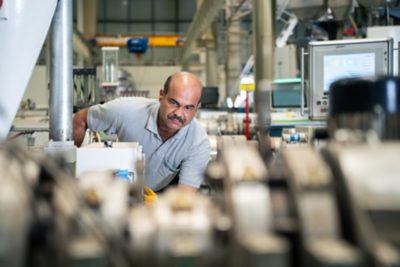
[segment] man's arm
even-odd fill
[[[178,189],[189,192],[193,192],[194,193],[198,191],[198,189],[194,187],[188,185],[182,184],[178,184]]]
[[[83,109],[76,113],[73,119],[73,139],[76,146],[80,147],[84,139],[87,127],[87,119],[88,109],[86,108],[87,109]]]
[[[200,186],[203,180],[205,170],[207,166],[210,159],[210,150],[211,152],[210,144],[208,138],[205,133],[198,137],[193,138],[193,145],[191,146],[189,155],[182,161],[181,166],[179,177],[179,182],[178,187],[188,191],[196,191]]]

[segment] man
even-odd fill
[[[186,190],[195,191],[201,184],[204,171],[208,163],[210,155],[210,145],[206,134],[194,117],[199,106],[202,90],[202,83],[196,76],[187,72],[179,72],[169,76],[164,85],[164,88],[160,90],[159,101],[155,100],[135,97],[127,98],[120,98],[101,105],[96,105],[78,112],[74,117],[74,139],[77,146],[81,145],[87,128],[96,131],[104,131],[109,134],[117,133],[120,141],[128,142],[135,141],[142,145],[146,160],[146,185],[156,191],[160,190],[169,184],[179,172],[179,187]]]

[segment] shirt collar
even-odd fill
[[[146,125],[146,129],[158,135],[157,120],[160,104],[159,106],[159,102],[156,102],[155,105],[152,106],[149,113]]]

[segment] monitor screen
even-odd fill
[[[201,106],[204,107],[217,107],[219,98],[219,94],[218,87],[214,86],[207,86],[203,87],[201,99]]]
[[[335,81],[339,79],[346,78],[353,78],[369,76],[375,76],[375,53],[355,53],[353,54],[329,55],[324,55],[323,71],[324,79],[323,84],[323,88],[324,92],[328,92],[331,84]]]
[[[392,73],[393,61],[393,41],[390,37],[385,39],[360,39],[346,40],[324,41],[313,41],[309,43],[309,53],[307,91],[307,96],[309,115],[310,119],[325,119],[329,111],[329,92],[331,84],[336,81],[343,78],[352,78],[371,77],[381,75],[389,75]]]
[[[281,80],[277,80],[273,83],[271,100],[272,104],[272,108],[276,109],[287,108],[300,108],[301,104],[301,79],[288,79],[288,81]],[[306,102],[304,100],[304,105]]]

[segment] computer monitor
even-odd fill
[[[309,86],[308,93],[309,115],[310,119],[325,119],[328,113],[328,101],[330,85],[335,81],[343,78],[360,77],[367,77],[392,74],[393,60],[393,41],[390,37],[386,39],[358,39],[350,40],[310,42],[309,47]]]
[[[280,79],[274,80],[272,85],[271,104],[273,110],[288,109],[300,109],[301,105],[302,92],[301,91],[301,78],[292,78],[290,79]],[[306,103],[304,94],[304,99],[303,103]]]
[[[219,94],[218,87],[214,86],[204,86],[202,91],[201,102],[201,107],[204,108],[216,108],[218,104],[219,98]]]

